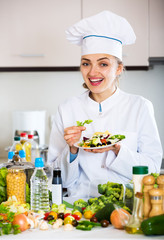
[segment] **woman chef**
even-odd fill
[[[136,38],[132,28],[128,22],[123,18],[109,11],[104,11],[96,15],[82,20],[66,30],[67,39],[71,42],[82,46],[82,53],[80,69],[86,86],[88,90],[78,97],[73,97],[59,106],[53,125],[50,140],[48,159],[49,165],[55,161],[59,161],[62,173],[63,187],[67,188],[69,196],[89,197],[90,184],[107,181],[125,183],[132,179],[132,167],[136,165],[144,165],[148,166],[150,172],[159,173],[162,159],[162,150],[158,132],[154,116],[153,107],[150,101],[142,97],[126,93],[121,90],[117,87],[117,80],[123,69],[122,60],[122,45],[126,45],[134,43]],[[83,136],[97,132],[104,132],[107,130],[114,134],[123,134],[127,137],[119,144],[109,147],[92,151],[88,150],[79,149],[73,145]],[[76,127],[76,121],[84,121],[89,119],[94,121],[85,127]]]

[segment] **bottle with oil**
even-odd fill
[[[14,152],[18,153],[22,148],[22,146],[20,142],[20,138],[21,137],[17,136],[13,138],[15,139],[14,140],[13,144],[10,149],[10,152]]]
[[[147,175],[148,173],[148,167],[146,166],[134,166],[133,169],[133,179],[134,193],[133,208],[132,215],[131,215],[127,224],[125,227],[126,232],[132,234],[142,234],[141,228],[140,227],[143,220],[143,196],[142,191],[143,181],[143,177]]]

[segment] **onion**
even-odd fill
[[[12,224],[15,225],[16,225],[16,224],[20,226],[19,228],[21,231],[21,232],[26,230],[30,227],[30,223],[29,225],[27,218],[25,214],[19,214],[15,216],[13,221]]]

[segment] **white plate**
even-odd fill
[[[84,147],[77,145],[82,142],[80,141],[74,144],[75,147],[83,149],[100,149],[107,148],[116,144],[117,143],[122,141],[123,140],[118,140],[118,141],[109,145],[102,146],[98,147]]]

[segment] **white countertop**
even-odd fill
[[[149,237],[142,235],[138,234],[136,235],[128,234],[123,230],[119,230],[115,229],[111,226],[110,226],[106,228],[98,227],[94,228],[90,231],[84,231],[76,230],[74,227],[74,230],[70,231],[65,231],[61,228],[54,230],[53,230],[50,225],[50,229],[45,231],[40,230],[36,229],[32,230],[27,230],[17,235],[4,235],[0,237],[0,239],[4,240],[8,239],[9,240],[49,240],[57,239],[55,240],[61,239],[59,240],[74,239],[78,240],[76,239],[94,240],[94,239],[98,240],[109,239],[117,240],[128,239],[126,240],[137,239],[145,240],[152,239],[154,240],[159,239],[164,239],[164,236],[154,237],[154,236]]]
[[[49,225],[49,230],[45,230],[45,231],[37,229],[30,229],[25,231],[20,234],[14,235],[6,235],[0,236],[0,239],[5,240],[35,240],[51,240],[55,239],[56,240],[60,239],[61,240],[74,239],[79,240],[77,239],[93,240],[97,240],[110,239],[117,240],[128,239],[126,240],[137,239],[145,240],[152,239],[154,240],[159,239],[164,239],[164,236],[151,237],[145,236],[141,234],[136,234],[136,235],[126,233],[125,230],[119,230],[115,229],[112,225],[110,225],[106,228],[98,227],[93,228],[91,231],[83,231],[75,229],[75,228],[71,231],[65,231],[62,227],[58,229],[52,229],[52,225]],[[65,196],[64,200],[72,204],[77,199],[66,197]]]

